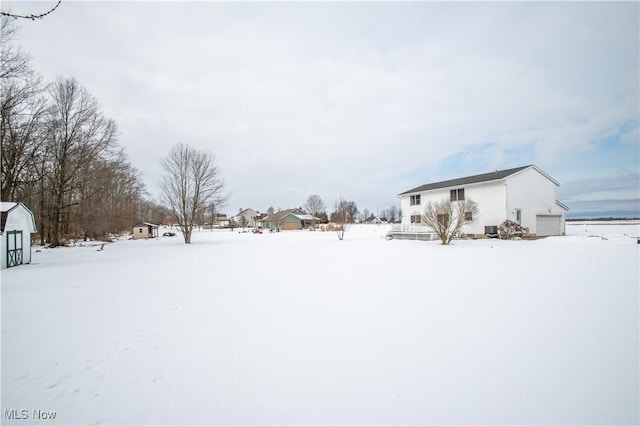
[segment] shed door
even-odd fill
[[[6,235],[7,241],[7,268],[14,266],[21,265],[23,262],[23,246],[22,231],[16,231],[8,231]]]
[[[562,235],[562,225],[561,216],[549,215],[537,215],[536,218],[536,235],[541,236],[555,236]]]

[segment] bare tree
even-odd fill
[[[12,45],[15,29],[9,17],[3,16],[1,20],[0,35],[0,132],[2,179],[0,198],[4,200],[15,200],[19,191],[26,192],[26,187],[42,178],[38,165],[46,154],[45,136],[46,136],[44,120],[48,104],[43,94],[42,79],[31,67],[30,57]]]
[[[271,206],[267,209],[267,213],[269,216],[274,214],[275,213],[275,209]]]
[[[61,236],[68,230],[69,217],[70,213],[69,208],[80,203],[82,192],[78,191],[83,177],[82,172],[116,143],[116,126],[114,122],[103,117],[99,109],[98,101],[74,79],[60,79],[49,89],[53,104],[49,111],[48,118],[49,169],[51,197],[49,209],[48,228],[50,245],[55,246],[59,245]]]
[[[479,212],[477,204],[470,199],[459,201],[452,201],[446,198],[440,201],[429,201],[426,205],[422,217],[422,222],[435,231],[441,240],[443,245],[448,245],[454,237],[458,235],[462,228],[466,224],[473,223],[477,218]]]
[[[25,15],[19,14],[15,14],[5,11],[0,11],[0,15],[4,18],[8,18],[17,19],[19,18],[31,20],[41,19],[45,17],[50,14],[57,9],[60,4],[61,4],[62,0],[58,0],[56,4],[50,9],[44,12],[36,14],[31,14]]]
[[[345,207],[347,215],[347,223],[355,223],[357,216],[359,211],[357,205],[354,201],[347,201]]]
[[[368,221],[370,218],[370,213],[368,209],[364,209],[360,217],[360,222],[364,223]]]
[[[314,194],[309,196],[305,203],[303,207],[314,217],[312,221],[314,228],[316,223],[316,217],[322,212],[326,209],[326,207],[323,201],[320,196]]]
[[[395,223],[398,215],[398,208],[394,205],[392,205],[387,211],[388,215],[387,219],[392,223]]]
[[[221,171],[216,164],[214,155],[206,151],[200,151],[182,143],[175,146],[163,160],[164,174],[162,180],[162,201],[169,214],[177,223],[183,234],[185,243],[189,244],[191,240],[191,235],[198,216],[212,203],[220,206],[228,199],[224,191],[224,183],[221,177]]]
[[[331,221],[336,224],[336,230],[338,238],[341,242],[344,238],[344,235],[347,229],[347,224],[350,223],[348,203],[341,195],[339,200],[334,203],[334,211],[331,216],[332,216]]]

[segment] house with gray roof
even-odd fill
[[[511,220],[529,229],[529,233],[539,236],[565,235],[565,214],[569,207],[557,200],[556,195],[559,183],[535,165],[493,171],[493,172],[424,184],[399,194],[401,206],[403,229],[417,228],[421,226],[423,212],[427,203],[448,199],[454,202],[470,199],[477,203],[480,212],[472,224],[465,225],[462,232],[466,234],[481,235],[491,232],[505,220]]]
[[[272,215],[267,216],[264,220],[265,227],[274,230],[298,230],[305,229],[315,221],[318,222],[320,219],[313,216],[301,209],[297,208],[295,209],[290,209],[277,212]]]

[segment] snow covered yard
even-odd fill
[[[340,243],[334,233],[290,232],[256,235],[225,231],[195,233],[190,247],[183,244],[181,237],[116,242],[97,252],[98,246],[52,249],[33,254],[33,264],[2,271],[2,412],[4,424],[605,424],[637,424],[639,420],[639,264],[638,225],[567,225],[568,237],[553,237],[535,241],[461,240],[446,248],[435,242],[385,241],[386,226],[353,226]],[[55,413],[55,419],[38,420],[38,410]]]

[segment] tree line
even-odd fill
[[[145,199],[145,187],[137,170],[131,165],[123,148],[118,145],[118,133],[116,123],[104,115],[96,98],[74,78],[58,78],[55,82],[47,83],[32,67],[30,56],[14,44],[17,30],[11,18],[2,15],[0,33],[0,72],[1,94],[0,100],[1,178],[0,200],[5,201],[21,201],[36,214],[39,242],[53,246],[64,244],[67,239],[98,238],[128,230],[140,218],[157,217],[160,213],[157,206]]]

